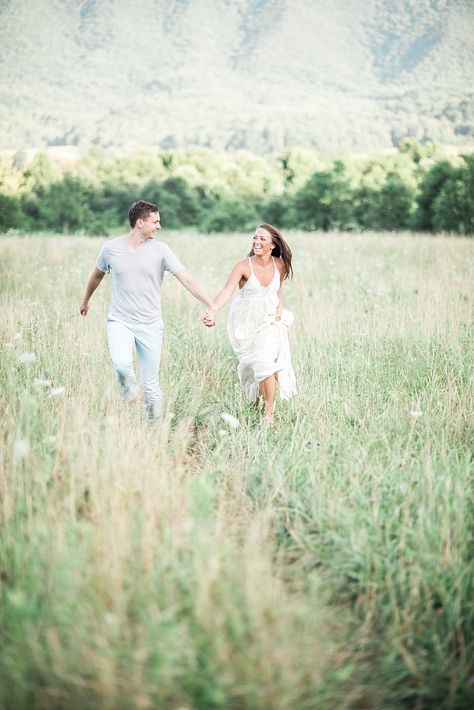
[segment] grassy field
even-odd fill
[[[85,320],[76,313],[101,240],[76,237],[13,237],[0,240],[2,438],[0,492],[0,708],[130,708],[215,709],[466,708],[474,701],[473,578],[473,367],[474,241],[404,235],[328,235],[292,233],[286,235],[295,253],[295,280],[286,287],[284,302],[297,316],[290,337],[300,395],[290,403],[277,404],[275,429],[267,431],[238,389],[235,360],[226,337],[224,311],[216,328],[207,331],[197,320],[203,310],[172,277],[165,278],[163,299],[166,334],[161,374],[167,409],[162,424],[151,426],[138,410],[126,410],[119,400],[106,346],[105,329],[109,284],[101,284]],[[234,261],[246,254],[251,235],[193,236],[161,235],[212,293],[218,291]],[[241,427],[232,430],[220,416],[227,411],[238,418]]]

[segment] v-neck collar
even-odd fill
[[[250,256],[249,259],[251,266],[251,272],[255,279],[262,289],[268,289],[269,287],[272,283],[275,277],[275,274],[277,270],[275,262],[273,256],[271,256],[274,268],[274,272],[273,273],[272,278],[267,286],[263,286],[263,285],[257,277],[254,272],[253,267],[250,260],[251,258]]]

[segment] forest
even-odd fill
[[[126,154],[94,148],[69,165],[64,166],[44,152],[38,152],[30,161],[22,150],[9,157],[0,156],[0,232],[51,232],[69,234],[111,235],[125,229],[129,205],[138,198],[158,203],[164,229],[191,229],[206,233],[242,231],[262,222],[273,223],[284,229],[359,231],[372,230],[410,230],[432,232],[449,232],[465,235],[474,234],[474,154],[455,155],[433,144],[422,144],[413,139],[405,139],[396,151],[365,155],[351,155],[334,160],[323,156],[310,147],[296,147],[272,156],[258,156],[246,151],[220,154],[204,148],[193,148],[182,151],[138,151]]]

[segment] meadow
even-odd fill
[[[0,241],[0,314],[2,438],[0,484],[0,708],[101,708],[242,709],[467,708],[474,702],[473,467],[474,418],[473,371],[474,240],[460,238],[386,234],[287,233],[295,258],[295,279],[285,286],[284,305],[296,313],[290,341],[300,394],[290,403],[277,403],[275,428],[267,430],[239,391],[234,357],[226,338],[224,310],[216,327],[207,331],[198,320],[204,309],[169,275],[162,286],[166,332],[161,372],[167,407],[161,424],[151,425],[140,411],[121,404],[107,353],[105,323],[110,285],[107,278],[93,297],[87,319],[78,315],[79,304],[102,238],[49,236],[3,237]],[[162,232],[161,237],[213,294],[220,288],[233,263],[247,252],[251,235],[188,235]],[[236,416],[241,426],[231,427],[221,414]]]

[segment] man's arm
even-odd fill
[[[105,274],[104,272],[95,267],[88,281],[86,286],[86,290],[82,301],[80,305],[80,311],[81,315],[86,316],[88,312],[89,308],[89,301],[94,292],[97,288],[101,282]]]
[[[213,301],[202,288],[195,278],[187,269],[183,269],[174,275],[180,283],[198,300],[209,308],[213,307]]]

